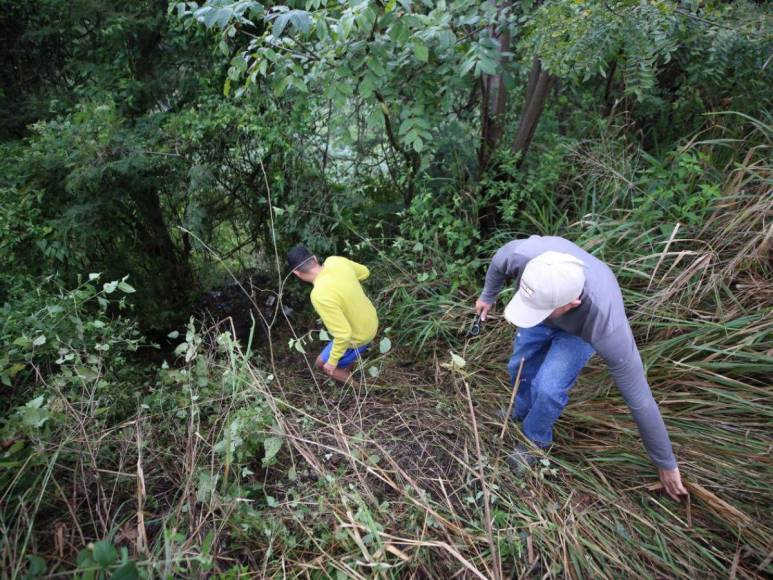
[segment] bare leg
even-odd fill
[[[351,373],[351,369],[348,367],[337,367],[332,374],[328,375],[325,373],[328,376],[341,383],[346,383],[350,379]],[[316,360],[315,365],[317,369],[322,370],[325,363],[319,356]]]

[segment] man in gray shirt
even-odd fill
[[[608,266],[573,243],[560,237],[531,236],[527,239],[508,242],[497,251],[487,272],[484,290],[474,306],[483,321],[507,280],[514,279],[518,290],[505,311],[505,318],[518,327],[509,368],[512,384],[523,358],[523,367],[512,419],[523,421],[523,432],[537,446],[545,448],[552,444],[552,428],[568,401],[568,394],[581,370],[595,351],[604,359],[635,420],[650,458],[656,466],[665,489],[673,499],[686,494],[665,426],[646,379],[642,362],[625,313],[621,291],[614,275]],[[520,445],[509,458],[510,465],[532,464],[534,458]]]

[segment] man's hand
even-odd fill
[[[679,501],[681,496],[689,494],[682,484],[680,473],[678,467],[671,469],[658,469],[659,476],[665,490],[674,500]]]
[[[332,376],[335,371],[337,367],[337,365],[333,365],[328,362],[323,365],[323,370],[327,375]]]
[[[480,316],[481,321],[486,321],[488,313],[491,309],[493,305],[485,302],[479,299],[475,302],[475,310],[476,314]]]

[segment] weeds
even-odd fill
[[[205,332],[190,326],[178,350],[179,361],[150,378],[135,374],[137,398],[112,409],[103,382],[113,375],[107,360],[100,376],[67,376],[66,388],[57,388],[52,374],[38,376],[46,404],[30,396],[13,415],[29,429],[16,437],[30,453],[2,477],[0,567],[7,578],[74,575],[78,577],[307,577],[311,578],[704,577],[760,578],[771,575],[773,462],[770,457],[770,379],[773,357],[769,248],[772,210],[767,132],[742,160],[733,160],[722,193],[701,225],[637,222],[635,205],[613,212],[583,213],[562,232],[606,260],[619,276],[654,394],[670,432],[691,499],[679,505],[660,493],[626,406],[601,365],[595,362],[583,373],[556,431],[556,445],[531,473],[518,477],[508,470],[502,458],[522,437],[516,425],[503,425],[493,412],[512,401],[505,370],[513,331],[495,314],[477,338],[464,340],[474,296],[445,292],[442,271],[419,282],[396,269],[381,294],[382,310],[390,312],[392,350],[383,349],[376,379],[366,371],[372,360],[358,370],[359,386],[322,384],[298,350],[276,350],[268,361],[242,350],[222,326]],[[639,186],[626,182],[607,158],[583,157],[579,151],[572,158],[599,200]],[[8,467],[16,442],[3,441],[3,460]]]

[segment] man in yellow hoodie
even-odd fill
[[[316,257],[304,246],[298,245],[288,252],[287,261],[294,274],[302,281],[313,284],[311,302],[333,340],[325,347],[316,360],[316,367],[339,382],[345,382],[350,378],[352,365],[369,346],[378,331],[378,318],[375,308],[364,292],[360,282],[368,278],[369,272],[367,267],[342,257],[331,256],[321,265]]]

